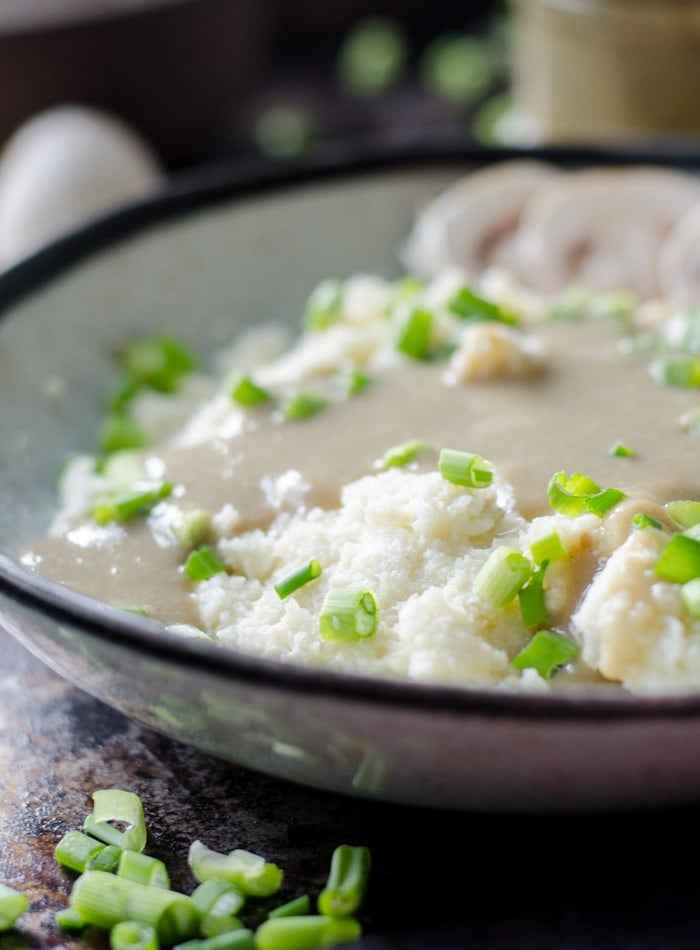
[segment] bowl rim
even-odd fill
[[[391,679],[292,664],[182,637],[168,631],[158,622],[124,612],[35,574],[4,552],[0,552],[0,590],[8,599],[55,622],[69,624],[98,639],[108,640],[158,659],[281,692],[312,692],[348,702],[360,701],[439,714],[467,714],[528,720],[637,720],[696,716],[700,711],[700,691],[645,695],[618,695],[568,687],[566,691],[543,694],[492,687],[453,686]],[[317,150],[312,157],[295,161],[223,160],[173,174],[156,193],[93,220],[36,251],[0,273],[0,321],[17,302],[88,259],[153,227],[221,203],[269,195],[296,187],[335,182],[383,172],[406,171],[459,164],[483,166],[508,159],[532,159],[567,165],[655,163],[686,170],[700,170],[700,150],[688,146],[651,148],[594,146],[486,147],[470,144],[437,142],[433,144],[330,146]],[[20,637],[31,650],[31,638]]]

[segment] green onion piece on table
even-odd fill
[[[109,845],[115,845],[135,851],[143,851],[148,840],[143,807],[140,797],[133,792],[117,789],[104,789],[92,792],[93,812],[85,818],[84,831]]]
[[[247,375],[242,374],[233,381],[230,391],[231,398],[240,405],[246,407],[252,407],[271,400],[271,395],[269,391],[258,385]]]
[[[320,914],[338,917],[346,917],[355,913],[361,905],[367,888],[371,867],[371,857],[369,848],[362,846],[339,845],[332,854],[329,876],[325,886],[319,895],[317,905]]]
[[[501,306],[478,295],[467,287],[463,287],[449,303],[448,308],[452,313],[464,319],[480,321],[494,321],[513,326],[518,325],[519,321],[515,315],[504,310]]]
[[[29,901],[28,897],[15,889],[0,883],[0,932],[7,931],[14,927],[17,922],[29,907]]]
[[[492,552],[475,577],[473,587],[477,596],[497,607],[505,606],[513,600],[523,586],[531,577],[533,573],[531,562],[516,548],[506,545],[501,545]]]
[[[347,588],[332,588],[327,594],[322,607],[319,619],[320,634],[322,639],[329,641],[338,640],[350,641],[362,639],[372,636],[377,629],[377,604],[373,593],[369,589],[349,587]]]
[[[92,866],[92,862],[104,849],[106,845],[94,837],[77,830],[73,830],[66,833],[57,844],[54,851],[55,858],[63,866],[80,873]]]
[[[56,925],[62,932],[67,933],[76,934],[81,932],[86,928],[87,924],[71,907],[58,910],[54,916],[54,921]]]
[[[601,517],[611,509],[622,501],[626,499],[627,495],[617,488],[608,488],[589,496],[585,500],[585,505],[586,509],[597,516]]]
[[[550,678],[557,669],[577,656],[579,652],[579,646],[569,639],[552,631],[543,629],[536,632],[528,644],[512,659],[512,665],[517,669],[533,668],[544,678]]]
[[[156,930],[159,940],[166,944],[174,944],[196,934],[199,924],[199,912],[190,897],[171,890],[139,884],[106,872],[88,870],[75,881],[70,898],[70,906],[86,923],[108,930],[122,921],[137,921],[151,925]]]
[[[433,315],[427,310],[416,308],[411,311],[404,319],[396,339],[396,348],[406,355],[415,359],[423,359],[428,355],[432,328],[434,320]]]
[[[123,849],[116,845],[107,845],[89,862],[88,869],[100,870],[112,873],[116,873]]]
[[[258,928],[255,935],[256,950],[301,950],[305,948],[326,947],[353,942],[361,936],[361,925],[353,917],[336,917],[325,915],[305,915],[276,918],[268,918]]]
[[[318,560],[312,559],[307,565],[290,575],[280,582],[275,585],[275,590],[281,599],[285,599],[296,591],[321,575],[322,569],[320,562]]]
[[[449,449],[441,449],[437,466],[441,475],[446,481],[468,488],[484,488],[491,484],[493,477],[492,465],[479,455],[462,451]]]
[[[116,874],[120,877],[145,885],[170,889],[170,878],[165,864],[160,860],[140,852],[124,849],[121,854]]]
[[[311,417],[327,407],[328,401],[324,396],[314,393],[301,391],[291,395],[283,402],[282,409],[282,413],[285,419],[290,420],[296,420]]]
[[[683,529],[690,528],[700,523],[700,502],[692,500],[677,500],[666,503],[665,508],[673,521]]]
[[[259,950],[253,931],[244,928],[228,932],[212,937],[204,939],[195,939],[178,945],[172,950]],[[289,946],[286,950],[293,950]]]
[[[386,451],[382,458],[381,463],[383,469],[394,467],[403,467],[409,464],[423,451],[427,448],[426,443],[420,440],[412,440],[392,446]]]
[[[216,852],[208,848],[200,841],[196,840],[190,846],[188,857],[188,864],[196,880],[203,883],[211,878],[221,879],[238,887],[244,894],[259,897],[269,896],[277,891],[281,885],[283,873],[277,865],[266,861],[260,856],[244,849],[236,849],[227,854]]]
[[[121,921],[114,926],[110,932],[109,938],[110,944],[110,950],[159,950],[160,944],[155,930],[151,925],[135,921]]]
[[[238,887],[221,878],[212,877],[199,884],[192,893],[192,898],[201,914],[205,915],[221,900],[225,901],[225,905],[228,913],[237,914],[245,904],[246,894]]]
[[[185,563],[184,568],[185,573],[190,580],[197,582],[203,581],[225,571],[225,565],[214,551],[208,545],[191,552]]]
[[[310,914],[311,908],[311,902],[308,895],[302,895],[283,904],[271,910],[267,915],[269,919],[293,916],[301,916]]]
[[[655,574],[661,579],[668,582],[684,584],[700,576],[700,541],[683,534],[674,534],[666,543],[654,567]]]

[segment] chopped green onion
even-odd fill
[[[27,910],[29,906],[29,901],[28,897],[15,889],[0,883],[0,932],[7,931],[14,927],[17,922]]]
[[[470,488],[484,488],[491,484],[493,476],[493,471],[490,463],[477,454],[449,449],[441,449],[438,464],[439,471],[443,479],[457,485]]]
[[[403,467],[414,461],[417,455],[427,448],[427,444],[420,440],[411,440],[391,447],[385,453],[382,458],[382,468]]]
[[[244,929],[244,923],[236,916],[236,912],[233,908],[242,906],[241,899],[246,900],[239,888],[232,889],[221,895],[201,917],[200,924],[200,931],[206,937],[214,937],[224,933]]]
[[[683,534],[674,534],[666,543],[654,567],[655,574],[663,580],[674,583],[684,584],[700,576],[700,541]]]
[[[154,336],[150,338],[131,342],[125,346],[121,354],[121,364],[126,375],[140,385],[167,393],[174,391],[181,377],[194,369],[197,362],[193,354],[174,338],[167,336]]]
[[[275,585],[275,590],[281,599],[284,599],[311,581],[319,577],[322,572],[321,564],[318,560],[312,559],[308,564],[299,570],[293,573],[280,582]]]
[[[608,451],[608,455],[612,457],[624,457],[629,458],[636,457],[637,454],[635,450],[623,442],[618,440],[612,444]]]
[[[426,357],[429,351],[431,333],[434,320],[432,313],[424,309],[416,308],[409,313],[399,331],[396,341],[396,346],[398,350],[415,359],[422,359]]]
[[[235,930],[205,939],[194,939],[178,945],[172,950],[257,950],[257,944],[253,931],[244,928]],[[289,946],[286,950],[293,950]]]
[[[357,940],[361,935],[361,926],[353,917],[335,917],[327,915],[304,915],[276,918],[269,918],[259,925],[255,935],[256,950],[301,950],[305,948],[328,947]]]
[[[550,630],[543,629],[536,632],[526,647],[521,650],[513,659],[512,663],[515,668],[521,670],[528,668],[533,668],[545,679],[550,678],[556,669],[578,656],[579,646],[569,639]]]
[[[109,936],[110,950],[159,950],[160,944],[155,930],[151,925],[135,921],[120,921],[111,930]]]
[[[377,626],[377,607],[376,600],[372,592],[366,589],[351,587],[347,588],[332,588],[327,594],[322,607],[319,620],[321,638],[328,641],[335,640],[349,641],[367,638],[375,633]]]
[[[480,321],[495,321],[513,326],[518,325],[519,321],[515,315],[506,311],[497,304],[478,295],[467,287],[462,287],[448,305],[448,309],[456,315],[464,319]]]
[[[59,841],[55,848],[54,853],[56,860],[62,865],[80,873],[92,866],[92,860],[104,850],[105,845],[94,837],[77,830],[73,830],[66,833]]]
[[[684,529],[692,527],[700,523],[700,502],[691,500],[677,500],[669,502],[664,506],[666,510],[675,523]]]
[[[112,844],[104,847],[91,861],[88,869],[100,870],[112,873],[116,873],[123,849],[116,845]]]
[[[550,480],[547,491],[549,503],[555,512],[572,517],[578,516],[586,512],[586,499],[596,494],[601,490],[599,485],[587,476],[581,473],[576,473],[569,476],[563,471],[554,474]]]
[[[142,426],[124,414],[114,413],[107,416],[101,423],[98,434],[98,444],[101,452],[110,453],[125,450],[142,448],[148,444],[150,440],[147,432]]]
[[[636,512],[631,520],[632,526],[636,529],[654,528],[662,531],[664,527],[661,522],[660,522],[644,512]]]
[[[70,906],[86,923],[105,929],[110,929],[120,922],[132,920],[149,924],[154,927],[160,940],[167,944],[174,944],[195,934],[199,924],[199,912],[190,897],[171,890],[139,884],[106,872],[88,870],[75,881],[70,898]]]
[[[171,523],[171,529],[177,541],[185,548],[193,548],[202,543],[210,533],[211,527],[211,513],[204,509],[184,509],[179,512],[177,518]]]
[[[315,332],[324,330],[340,318],[342,302],[343,286],[340,281],[333,279],[327,279],[320,282],[312,292],[308,300],[304,318],[304,326],[307,331]]]
[[[188,864],[196,879],[201,883],[215,877],[235,885],[246,894],[258,897],[269,896],[279,889],[282,879],[282,872],[276,864],[267,862],[262,857],[247,850],[236,849],[227,854],[218,853],[208,848],[200,841],[196,840],[190,846],[188,857]]]
[[[147,481],[147,473],[141,456],[137,451],[130,449],[124,449],[113,452],[103,459],[100,471],[106,480],[116,487],[129,488],[136,483]]]
[[[350,370],[339,374],[338,379],[340,393],[346,396],[350,396],[355,395],[365,390],[372,382],[372,377],[356,368]]]
[[[627,498],[626,494],[620,490],[615,488],[608,488],[589,496],[585,500],[585,507],[592,513],[601,517],[614,506]]]
[[[121,854],[117,870],[117,875],[141,884],[168,889],[170,885],[170,878],[165,864],[160,860],[140,852],[124,849]]]
[[[325,886],[319,895],[317,904],[319,913],[335,917],[346,917],[356,912],[362,903],[369,879],[371,864],[371,857],[369,849],[363,846],[340,845],[336,847],[332,855],[329,875]]]
[[[284,402],[282,406],[282,413],[285,419],[292,420],[306,418],[314,415],[328,406],[328,400],[323,396],[319,394],[308,392],[298,392],[288,397]]]
[[[518,595],[521,612],[524,625],[529,628],[535,628],[545,623],[548,617],[544,594],[544,577],[548,562],[544,561],[539,569],[532,576],[529,581],[518,590]]]
[[[224,901],[227,912],[236,915],[244,906],[246,895],[238,886],[218,877],[211,877],[198,885],[191,896],[201,914],[205,916],[219,901]]]
[[[560,536],[556,530],[547,535],[530,543],[530,551],[534,562],[537,566],[541,566],[545,562],[550,562],[565,556],[566,552]]]
[[[269,391],[256,384],[249,376],[241,373],[232,384],[230,393],[233,400],[242,406],[249,407],[255,406],[271,400],[271,395]]]
[[[57,911],[54,917],[54,920],[57,926],[62,932],[67,933],[76,934],[81,932],[86,928],[87,924],[72,908],[68,907]]]
[[[309,915],[311,908],[311,902],[308,895],[302,895],[283,904],[269,911],[268,915],[268,919],[273,919],[283,917]]]
[[[138,795],[132,792],[118,789],[105,789],[92,792],[93,812],[85,818],[84,828],[86,832],[104,843],[136,851],[143,851],[147,841],[147,833],[142,802]],[[124,831],[119,830],[119,826],[124,826]]]
[[[170,495],[173,487],[171,483],[163,483],[158,486],[150,489],[136,490],[122,494],[112,498],[107,498],[96,504],[92,510],[92,517],[99,525],[105,525],[111,522],[123,523],[134,517],[148,514],[157,503]]]
[[[700,619],[700,577],[696,577],[682,585],[680,592],[681,601],[686,608],[695,619]]]
[[[659,385],[683,388],[692,388],[700,386],[700,359],[693,357],[673,357],[669,358],[662,358],[652,361],[649,367],[649,372],[653,381]]]
[[[522,586],[529,580],[533,573],[533,568],[528,558],[515,548],[507,545],[501,545],[492,552],[475,577],[473,587],[477,596],[497,607],[505,606],[513,600]]]
[[[204,546],[192,552],[187,559],[184,566],[185,573],[190,580],[197,582],[206,580],[226,570],[225,566],[214,550],[207,546]]]

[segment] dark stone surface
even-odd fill
[[[63,681],[5,636],[0,634],[0,880],[25,892],[32,902],[17,931],[0,938],[1,948],[107,947],[103,936],[93,933],[76,939],[59,934],[54,923],[54,912],[66,906],[72,878],[54,861],[53,850],[64,831],[80,826],[91,805],[91,791],[109,786],[132,789],[143,798],[150,835],[148,852],[166,861],[175,888],[189,892],[195,885],[187,866],[187,846],[197,837],[214,849],[248,848],[283,866],[285,878],[279,901],[307,892],[313,897],[322,888],[333,848],[343,842],[369,845],[374,859],[371,885],[361,915],[365,933],[357,950],[468,948],[596,948],[680,950],[700,946],[700,871],[694,857],[698,811],[690,808],[654,813],[564,817],[446,813],[343,798],[285,783],[207,757],[149,731]]]

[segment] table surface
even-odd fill
[[[424,810],[339,796],[297,786],[219,761],[154,733],[62,680],[6,635],[0,633],[0,795],[0,880],[25,892],[32,902],[17,931],[0,938],[1,948],[107,947],[99,933],[77,938],[60,935],[54,923],[54,912],[66,906],[73,878],[53,858],[53,849],[64,832],[79,826],[91,807],[91,792],[97,788],[120,787],[136,791],[143,800],[149,831],[148,852],[166,861],[174,888],[190,893],[195,885],[187,866],[187,846],[196,838],[217,850],[250,849],[279,864],[286,871],[279,902],[306,892],[313,897],[323,887],[332,850],[339,843],[366,844],[374,860],[370,887],[360,916],[364,931],[356,950],[471,948],[595,948],[674,950],[700,946],[700,863],[695,859],[698,810],[691,808],[649,813],[564,816],[491,815]]]

